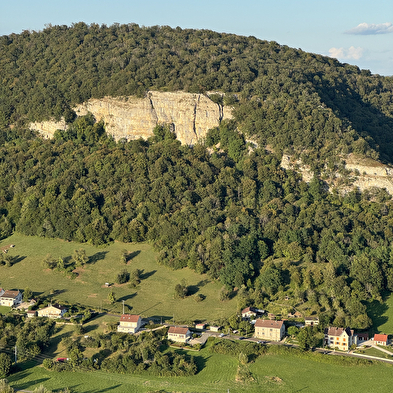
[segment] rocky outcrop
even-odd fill
[[[43,136],[46,138],[52,138],[56,130],[61,130],[63,131],[67,129],[67,125],[63,118],[62,120],[58,121],[47,121],[32,123],[29,126],[30,129],[38,132]]]
[[[170,124],[172,130],[183,144],[193,145],[205,137],[208,130],[218,126],[223,119],[231,118],[231,109],[217,104],[204,95],[180,92],[163,92],[149,91],[145,98],[129,97],[106,97],[102,99],[92,99],[74,108],[77,115],[81,116],[91,112],[97,121],[104,120],[106,132],[113,136],[115,140],[124,139],[128,140],[142,138],[146,139],[153,135],[153,129],[159,123]],[[41,125],[42,134],[49,138],[53,135],[45,124],[49,122],[35,123],[30,127],[38,130]]]
[[[281,167],[288,170],[292,170],[296,172],[301,173],[303,180],[307,183],[311,181],[314,175],[314,174],[310,169],[309,167],[303,164],[302,164],[301,160],[292,161],[292,158],[288,155],[283,154],[283,156],[281,162]]]
[[[393,195],[393,168],[382,164],[380,162],[370,159],[355,158],[352,154],[345,158],[345,163],[343,167],[345,174],[337,173],[331,173],[327,176],[326,184],[330,189],[337,188],[340,192],[345,193],[355,189],[362,191],[376,187],[384,189],[391,195]],[[301,174],[304,181],[310,182],[314,175],[308,166],[302,164],[300,160],[295,161],[288,155],[283,154],[281,164],[281,168],[293,170]]]

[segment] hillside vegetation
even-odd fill
[[[238,306],[254,305],[262,307],[274,300],[278,305],[285,296],[290,296],[281,313],[299,306],[304,312],[324,314],[326,323],[367,329],[371,322],[366,312],[366,302],[381,299],[393,286],[393,205],[388,194],[382,190],[344,195],[327,194],[318,178],[306,185],[294,172],[280,169],[280,153],[285,150],[299,156],[316,171],[327,163],[333,170],[339,163],[339,154],[354,153],[388,161],[392,151],[391,137],[393,105],[392,94],[393,81],[325,57],[310,54],[270,42],[207,31],[182,30],[165,27],[142,28],[136,25],[116,25],[109,27],[79,23],[71,27],[61,26],[49,27],[42,31],[0,37],[2,76],[0,110],[1,147],[0,153],[0,235],[3,239],[13,232],[101,245],[116,240],[124,242],[150,242],[158,252],[158,262],[173,269],[189,268],[219,281],[229,289],[239,288]],[[116,143],[106,135],[104,126],[89,115],[75,119],[71,107],[89,98],[110,95],[143,95],[147,89],[199,91],[221,90],[224,94],[212,98],[234,107],[234,119],[209,132],[205,145],[181,146],[166,125],[158,125],[150,139]],[[37,138],[25,128],[27,121],[52,117],[65,116],[70,126],[67,132],[57,132],[53,140]],[[254,139],[263,147],[250,151],[246,142],[247,136]],[[268,144],[273,154],[262,148]]]
[[[263,144],[267,143],[278,149],[294,148],[300,152],[304,149],[313,150],[318,155],[327,155],[338,148],[346,152],[354,151],[388,160],[392,153],[393,78],[384,78],[330,58],[308,53],[271,42],[228,34],[220,34],[206,30],[184,30],[165,26],[145,28],[135,24],[104,26],[77,23],[72,26],[49,26],[41,32],[28,32],[0,37],[2,81],[0,89],[0,126],[5,132],[7,126],[27,119],[32,121],[63,116],[69,121],[73,119],[72,106],[85,101],[92,97],[136,95],[143,96],[147,90],[203,92],[217,89],[228,94],[224,103],[232,104],[239,99],[238,109],[235,113],[239,128],[247,135],[253,135]]]

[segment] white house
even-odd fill
[[[39,317],[44,317],[56,319],[57,318],[62,318],[67,311],[67,308],[58,304],[53,304],[55,305],[48,305],[48,306],[38,310],[37,313]]]
[[[122,315],[120,319],[120,324],[117,328],[118,333],[119,332],[126,333],[136,333],[140,329],[142,324],[142,320],[140,316],[139,315],[123,314]]]
[[[168,331],[168,339],[176,342],[180,342],[184,343],[188,341],[191,337],[191,333],[187,326],[185,327],[171,326]]]
[[[20,291],[19,290],[15,291],[5,290],[0,296],[0,305],[2,306],[6,306],[13,307],[21,303],[22,301],[22,295]]]

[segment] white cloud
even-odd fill
[[[377,24],[375,24],[361,23],[357,26],[347,31],[346,30],[346,34],[365,35],[371,35],[384,34],[393,33],[393,24],[388,22],[385,23]]]
[[[349,48],[336,48],[334,47],[329,49],[329,53],[330,57],[336,58],[339,59],[353,59],[357,60],[361,58],[363,54],[364,49],[360,47],[354,48],[356,47],[352,46]]]

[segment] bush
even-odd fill
[[[115,280],[117,284],[123,284],[129,281],[130,277],[130,273],[126,270],[124,269],[118,274]]]

